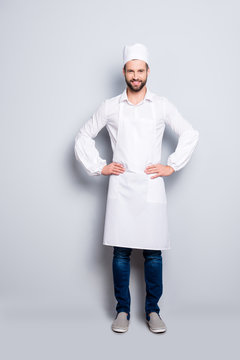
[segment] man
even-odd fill
[[[112,325],[112,330],[116,332],[124,332],[128,330],[130,315],[130,295],[129,288],[130,266],[130,255],[133,248],[142,249],[145,260],[144,265],[144,271],[146,286],[145,317],[150,330],[157,333],[166,331],[166,326],[159,314],[160,310],[158,302],[162,294],[162,250],[170,249],[167,219],[167,202],[163,177],[168,176],[184,167],[190,159],[198,141],[199,135],[198,131],[194,130],[189,122],[183,118],[174,105],[165,97],[154,94],[146,87],[147,79],[150,72],[148,49],[143,45],[138,43],[133,45],[124,47],[123,54],[123,73],[127,86],[122,94],[103,101],[98,109],[88,121],[81,128],[75,139],[75,158],[84,165],[88,174],[93,176],[102,174],[109,177],[103,244],[113,247],[113,257],[112,266],[115,296],[117,301],[116,309],[117,313]],[[106,160],[101,158],[93,140],[105,125],[110,137],[113,154],[113,162],[107,165]],[[172,130],[179,136],[176,149],[168,158],[167,165],[161,164],[161,146],[165,125],[169,125]]]

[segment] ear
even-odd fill
[[[124,66],[122,70],[123,71],[123,75],[125,75]]]
[[[150,68],[149,67],[147,73],[149,76],[150,72]]]

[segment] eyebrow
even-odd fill
[[[146,69],[139,69],[136,71],[144,71]],[[133,69],[129,69],[126,71],[133,71]]]

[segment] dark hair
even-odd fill
[[[146,65],[146,71],[148,71],[149,66],[147,65],[149,64],[145,63]],[[126,63],[124,66],[124,70],[126,73]]]

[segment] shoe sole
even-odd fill
[[[146,322],[151,332],[152,331],[154,333],[161,333],[166,332],[167,329],[156,330],[151,328],[147,320]]]
[[[122,333],[127,331],[128,329],[129,328],[124,329],[126,328],[122,329],[124,328],[113,328],[112,326],[112,330],[115,332],[117,332]]]

